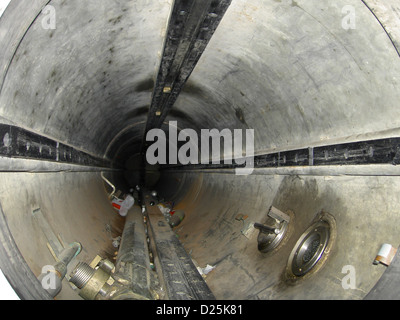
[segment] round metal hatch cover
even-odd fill
[[[264,253],[269,252],[277,248],[284,238],[288,229],[288,222],[284,221],[280,227],[278,233],[273,233],[267,234],[267,235],[260,232],[259,236],[258,237],[258,249],[259,251]]]
[[[311,270],[320,260],[328,244],[330,237],[330,226],[328,222],[320,220],[307,229],[302,235],[296,244],[289,258],[289,266],[293,275],[298,277],[303,276]]]

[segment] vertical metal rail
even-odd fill
[[[154,91],[143,138],[142,150],[146,147],[145,138],[148,131],[154,128],[160,128],[200,58],[228,8],[232,0],[195,0],[191,1],[175,0],[170,17],[164,49]]]
[[[215,298],[202,276],[201,276],[193,262],[174,233],[157,206],[150,206],[148,201],[146,201],[146,207],[155,249],[159,264],[158,268],[158,272],[170,300],[215,300]]]

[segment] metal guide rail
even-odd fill
[[[161,212],[157,206],[150,206],[150,200],[146,199],[145,202],[150,226],[154,243],[161,268],[160,272],[162,277],[170,300],[216,300],[208,286],[180,242]]]

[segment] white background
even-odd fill
[[[8,5],[11,1],[12,0],[0,0],[0,18],[2,14]]]
[[[0,269],[0,300],[19,300],[19,298],[14,291],[5,277],[2,271]]]

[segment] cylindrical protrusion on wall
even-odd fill
[[[72,273],[71,275],[70,282],[72,282],[78,289],[82,289],[87,283],[94,274],[95,272],[96,271],[87,264],[83,262],[80,262]]]
[[[376,257],[375,256],[374,264],[376,265],[380,263],[385,264],[383,265],[389,266],[391,263],[397,251],[398,250],[391,245],[386,243],[382,245]]]

